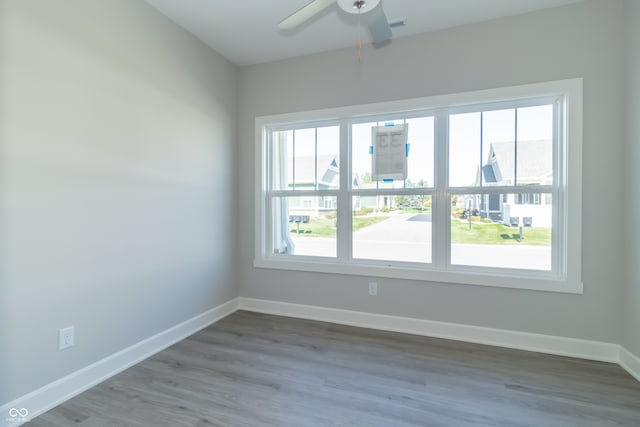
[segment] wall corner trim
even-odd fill
[[[620,349],[619,364],[631,375],[640,382],[640,357],[634,354],[621,345]]]
[[[28,412],[28,419],[32,419],[71,398],[159,352],[236,311],[239,305],[239,298],[233,299],[148,338],[44,386],[0,407],[0,426],[16,426],[22,424],[5,419],[11,408],[26,408]]]

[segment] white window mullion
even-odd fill
[[[445,110],[440,110],[435,117],[435,163],[434,167],[435,181],[435,194],[432,203],[432,260],[434,266],[439,269],[444,269],[449,265],[450,255],[450,195],[447,189],[448,187],[448,116]]]
[[[352,249],[352,243],[351,196],[350,192],[351,186],[351,152],[350,129],[350,122],[347,120],[342,120],[340,124],[340,160],[339,164],[340,182],[340,190],[337,199],[337,257],[339,262],[346,263],[351,259]]]
[[[274,255],[273,252],[274,242],[272,217],[273,213],[272,204],[272,196],[266,196],[264,202],[266,215],[264,221],[264,227],[263,238],[265,241],[265,245],[263,248],[263,252],[267,257],[271,257]]]
[[[563,124],[564,120],[564,112],[559,99],[553,104],[553,117],[554,125],[553,136],[555,139],[553,146],[553,165],[554,169],[552,200],[552,271],[558,271],[562,268],[565,270],[568,263],[565,249],[568,242],[568,230],[566,226],[569,220],[568,213],[567,192],[565,186],[563,191],[559,190],[566,182],[563,156],[565,152],[563,142],[565,139],[563,136],[564,128]],[[565,276],[567,271],[560,271]]]
[[[262,177],[264,184],[262,187],[261,201],[262,209],[261,213],[262,217],[262,226],[261,239],[263,243],[261,249],[262,255],[268,258],[273,256],[273,242],[272,219],[273,212],[270,193],[273,188],[274,148],[273,147],[274,142],[273,131],[269,128],[264,129],[264,136],[265,140],[263,148],[267,154],[263,159],[262,164]]]

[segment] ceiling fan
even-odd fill
[[[278,28],[282,30],[293,30],[334,4],[337,4],[340,9],[351,14],[356,14],[362,17],[370,32],[373,44],[381,44],[388,41],[392,38],[391,28],[382,7],[381,0],[314,0],[285,19],[278,24]]]

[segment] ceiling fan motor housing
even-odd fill
[[[351,14],[365,13],[374,9],[379,4],[381,0],[337,0],[338,6],[344,11]]]

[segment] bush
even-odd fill
[[[368,207],[361,207],[360,209],[354,212],[354,215],[357,216],[363,216],[369,214],[373,212],[373,209]]]

